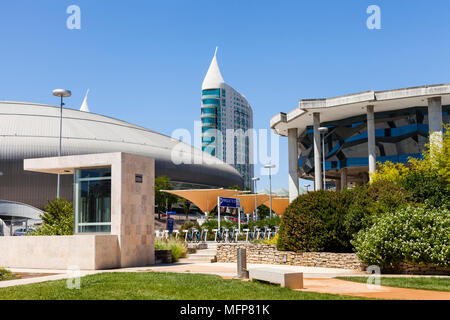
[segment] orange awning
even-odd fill
[[[253,212],[255,209],[255,195],[253,194],[241,194],[236,197],[240,199],[241,207],[242,208],[243,208],[245,214],[249,214]],[[265,194],[258,194],[256,195],[257,201],[257,205],[258,207],[266,202],[269,198],[269,196]]]
[[[272,211],[279,215],[280,215],[284,214],[285,210],[286,210],[290,203],[290,199],[288,198],[272,198]],[[270,200],[267,200],[264,204],[265,206],[270,207]]]
[[[195,189],[191,190],[160,190],[167,193],[174,194],[178,196],[186,199],[190,201],[198,207],[203,212],[207,213],[214,209],[217,205],[218,197],[223,197],[236,198],[242,191],[237,190],[219,189]]]

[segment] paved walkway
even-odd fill
[[[334,279],[334,277],[343,276],[367,276],[366,273],[352,270],[325,268],[294,266],[272,265],[274,268],[288,270],[294,272],[303,272],[305,289],[299,290],[307,292],[315,292],[384,299],[428,300],[450,300],[450,292],[440,292],[424,290],[406,289],[381,286],[375,287],[376,286],[368,287],[366,284]],[[117,269],[98,271],[80,271],[80,276],[108,272],[167,272],[188,273],[215,274],[227,279],[233,278],[236,274],[236,264],[232,263],[178,263],[169,265],[160,265],[145,267]],[[57,280],[67,279],[69,276],[65,270],[9,269],[13,272],[18,273],[47,273],[51,275],[47,276],[22,279],[0,282],[0,288],[21,285]],[[271,267],[268,265],[248,264],[248,268],[257,267]],[[383,275],[383,277],[403,277],[399,275]]]
[[[381,286],[368,286],[367,284],[335,279],[305,279],[304,284],[305,289],[304,289],[298,291],[327,293],[334,294],[365,297],[368,298],[385,299],[408,300],[450,300],[450,292],[442,292],[391,287]]]

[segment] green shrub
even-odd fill
[[[266,226],[273,228],[280,225],[281,221],[281,217],[276,215],[275,214],[272,218],[268,218],[256,221],[251,221],[247,224],[245,224],[244,223],[243,228],[248,228],[252,230],[255,226],[261,229],[262,229]]]
[[[384,181],[390,181],[402,187],[408,192],[410,192],[415,201],[419,203],[424,203],[430,206],[437,208],[444,206],[450,210],[450,125],[446,125],[444,131],[443,142],[440,144],[427,145],[422,155],[422,159],[415,159],[411,158],[406,165],[388,162],[381,164],[379,169],[371,177],[373,182]]]
[[[350,199],[349,207],[343,222],[344,228],[348,238],[352,238],[362,229],[372,226],[376,218],[387,212],[391,212],[407,206],[411,203],[412,198],[411,193],[406,191],[403,187],[391,181],[381,180],[365,186],[358,186],[354,188],[340,191],[348,194],[343,198]]]
[[[279,235],[277,246],[279,250],[289,251],[304,252],[330,251],[333,252],[350,252],[351,248],[350,239],[346,233],[344,223],[345,215],[348,209],[350,200],[349,193],[330,191],[316,191],[300,196],[290,204],[282,218],[280,226]]]
[[[12,272],[4,268],[0,267],[0,281],[3,281],[16,279],[19,277],[15,275]]]
[[[173,239],[165,240],[156,239],[158,240],[155,240],[155,250],[171,250],[172,258],[173,262],[177,262],[180,258],[182,258],[186,257],[187,252],[187,248],[184,242],[177,240]]]
[[[425,206],[415,207],[410,206],[393,213],[389,212],[379,217],[373,226],[365,230],[361,230],[353,242],[360,260],[368,265],[391,266],[403,261],[407,261],[415,263],[431,263],[436,265],[445,267],[450,265],[450,211],[445,208],[430,208]]]
[[[265,239],[255,240],[251,243],[255,244],[259,244],[272,245],[277,245],[279,237],[279,234],[278,234],[274,237],[269,239]]]
[[[201,228],[198,222],[186,222],[179,228],[181,234],[183,231],[184,230],[188,230],[192,228],[196,228],[197,230],[201,230]]]
[[[53,201],[48,201],[48,205],[44,208],[44,212],[41,216],[43,223],[32,235],[39,236],[52,236],[69,235],[73,235],[73,224],[74,216],[73,203],[61,198],[59,198]]]

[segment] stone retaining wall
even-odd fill
[[[275,245],[251,244],[219,244],[217,248],[217,262],[236,262],[237,250],[239,248],[245,248],[247,252],[247,263],[260,264],[280,264],[304,266],[334,268],[338,268],[356,270],[364,270],[365,266],[361,263],[355,254],[349,253],[326,253],[318,252],[298,253],[287,251],[278,251]]]
[[[382,273],[386,273],[409,274],[432,275],[450,275],[450,267],[439,267],[435,265],[431,264],[416,264],[409,262],[402,262],[395,266],[390,268],[382,268]]]
[[[236,262],[237,258],[237,248],[245,248],[247,252],[247,263],[260,264],[273,264],[318,267],[347,269],[363,271],[368,267],[360,262],[356,255],[352,253],[334,253],[314,252],[298,253],[287,251],[278,251],[275,245],[251,244],[241,244],[219,244],[217,248],[217,262]],[[405,274],[428,275],[450,275],[450,268],[440,267],[429,264],[424,265],[407,262],[402,262],[395,266],[388,268],[382,268],[382,273],[387,274]]]

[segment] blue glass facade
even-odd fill
[[[419,158],[428,140],[429,131],[428,120],[428,109],[423,107],[413,107],[405,109],[380,113],[375,113],[375,133],[377,162],[406,163],[409,158]],[[368,167],[368,155],[366,116],[349,118],[333,122],[323,123],[322,126],[328,127],[329,131],[325,138],[325,166],[328,176],[338,175],[339,169],[348,168]],[[313,128],[309,126],[299,140],[302,152],[298,162],[300,175],[304,177],[311,178],[314,174]],[[449,123],[449,116],[450,106],[443,106],[443,123]]]
[[[211,89],[209,90],[202,90],[202,111],[201,109],[202,116],[201,120],[202,122],[202,133],[204,134],[202,138],[202,150],[212,155],[212,156],[216,156],[217,152],[217,129],[220,129],[218,124],[220,120],[221,93],[221,89]]]

